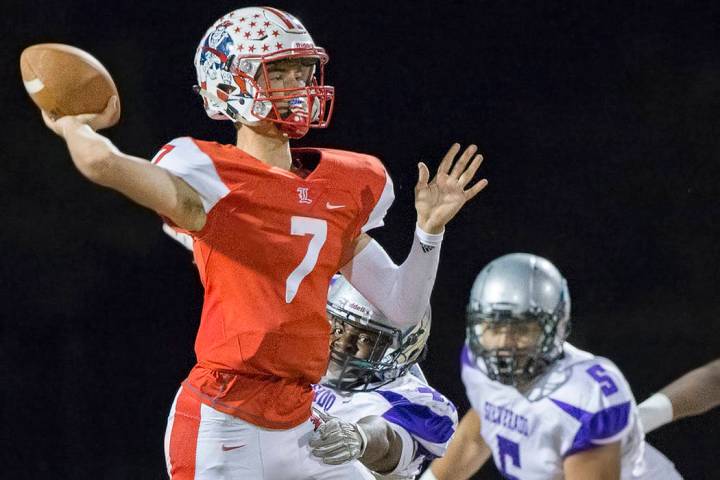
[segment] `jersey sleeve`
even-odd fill
[[[184,181],[200,195],[205,212],[209,213],[218,201],[228,194],[229,190],[220,177],[210,156],[203,152],[190,137],[182,137],[173,140],[161,148],[152,160],[152,163],[168,171]]]
[[[629,386],[619,369],[607,359],[596,357],[591,361],[583,362],[573,366],[571,385],[559,394],[552,396],[550,400],[568,416],[574,419],[574,435],[569,435],[563,447],[563,456],[566,457],[595,447],[620,441],[631,433],[635,402]]]
[[[376,391],[388,402],[389,408],[381,415],[405,441],[402,458],[393,474],[402,474],[413,475],[417,473],[417,469],[424,461],[443,456],[447,449],[449,442],[457,427],[458,420],[456,408],[447,398],[432,388],[418,380],[405,383],[401,388]],[[412,449],[405,448],[408,440],[412,440],[414,444]]]
[[[389,208],[394,200],[394,186],[391,177],[387,171],[383,166],[384,177],[385,175],[384,185],[379,198],[373,207],[366,223],[361,227],[361,231],[365,233],[370,230],[384,225],[384,218],[386,215]],[[381,163],[378,159],[377,163]]]

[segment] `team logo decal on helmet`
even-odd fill
[[[554,265],[544,258],[524,253],[516,253],[503,256],[489,263],[478,275],[473,285],[467,310],[467,342],[469,350],[477,364],[490,378],[505,384],[518,386],[526,384],[544,372],[548,365],[562,357],[564,342],[570,330],[570,296],[566,281]]]
[[[219,120],[230,120],[248,125],[256,125],[263,120],[276,123],[281,131],[292,138],[299,138],[306,134],[310,128],[323,128],[328,125],[332,113],[334,87],[324,85],[324,65],[329,61],[324,49],[317,46],[301,22],[288,13],[270,7],[250,7],[233,11],[218,20],[206,33],[200,43],[195,56],[195,64],[198,82],[196,90],[202,97],[206,112],[211,118]],[[290,87],[272,88],[267,67],[283,62],[301,62],[308,76]]]
[[[204,44],[201,48],[200,63],[207,77],[213,80],[219,76],[219,72],[226,63],[233,47],[233,41],[230,35],[227,31],[228,27],[232,26],[232,22],[228,21],[223,21],[214,27],[213,31],[205,38]]]
[[[430,333],[431,315],[429,306],[424,316],[418,324],[404,331],[391,326],[386,317],[371,304],[339,274],[332,280],[327,305],[327,311],[332,330],[330,344],[331,354],[327,372],[321,381],[323,385],[346,392],[369,391],[377,389],[403,375],[424,357],[427,339]]]

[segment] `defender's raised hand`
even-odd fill
[[[455,158],[461,148],[459,144],[455,143],[450,148],[443,159],[434,178],[428,182],[430,176],[428,168],[423,162],[418,163],[419,173],[419,179],[415,189],[415,205],[418,217],[418,226],[427,233],[436,234],[442,232],[445,226],[458,212],[464,204],[485,188],[488,183],[487,179],[482,179],[469,188],[465,188],[473,178],[483,159],[482,154],[476,154],[477,149],[475,145],[468,146],[456,162]]]

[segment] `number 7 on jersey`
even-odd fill
[[[286,280],[286,293],[285,300],[287,304],[292,302],[302,281],[313,269],[317,262],[320,251],[327,238],[327,221],[315,218],[296,216],[291,216],[291,234],[300,236],[311,235],[312,237],[309,243],[307,252],[301,262],[289,276]]]

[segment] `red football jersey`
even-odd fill
[[[350,258],[353,240],[362,232],[383,224],[383,217],[393,198],[392,182],[380,161],[372,156],[330,149],[295,149],[292,156],[304,164],[317,163],[305,179],[287,170],[269,166],[234,146],[200,141],[185,137],[173,141],[160,150],[153,162],[183,179],[201,195],[208,219],[202,230],[193,233],[195,259],[205,291],[203,310],[195,347],[197,363],[183,385],[212,407],[266,428],[290,428],[309,418],[313,392],[310,385],[319,381],[327,367],[329,348],[329,328],[325,308],[330,278],[340,269],[342,259]]]

